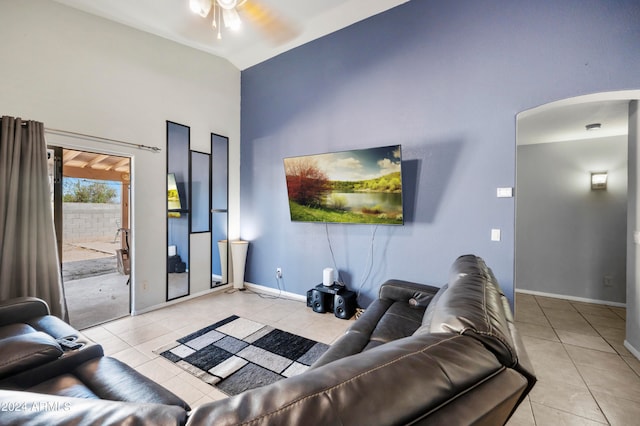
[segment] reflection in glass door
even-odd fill
[[[229,268],[229,247],[227,239],[228,225],[228,138],[217,134],[211,134],[212,154],[211,158],[212,176],[212,206],[211,210],[212,236],[212,287],[224,285],[229,282],[228,274]]]
[[[190,206],[187,201],[190,200],[189,163],[190,127],[167,121],[167,257],[167,301],[186,296],[190,294],[190,251]]]

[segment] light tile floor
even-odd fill
[[[625,309],[522,294],[516,295],[516,321],[539,381],[509,422],[508,426],[535,425],[640,425],[640,362],[624,348]],[[267,324],[329,345],[343,334],[352,321],[341,320],[330,314],[313,313],[303,302],[261,296],[248,292],[220,292],[190,300],[138,316],[125,318],[84,330],[86,335],[103,345],[106,354],[117,358],[176,393],[193,406],[227,397],[222,393],[154,354],[154,350],[192,332],[233,314]]]
[[[340,337],[353,322],[353,320],[342,320],[329,313],[323,314],[315,313],[302,302],[262,295],[247,291],[221,291],[173,305],[141,315],[124,318],[90,328],[82,330],[85,335],[102,345],[106,354],[127,363],[141,373],[166,387],[189,403],[192,407],[215,400],[226,398],[226,395],[155,354],[153,351],[190,333],[196,331],[231,315],[236,315],[262,323],[305,337],[328,344]]]
[[[535,425],[640,425],[640,362],[623,345],[625,333],[626,309],[516,293],[516,324],[535,369],[538,381],[532,391],[509,422],[508,426]]]

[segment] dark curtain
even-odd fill
[[[67,321],[66,306],[62,284],[52,212],[52,200],[48,174],[46,145],[44,137],[44,124],[33,121],[23,121],[19,118],[3,116],[1,120],[0,149],[0,300],[26,296],[39,297],[47,302],[52,314]]]

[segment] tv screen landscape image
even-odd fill
[[[181,203],[180,196],[175,178],[175,174],[169,173],[167,176],[167,202],[168,216],[172,218],[178,218],[182,216],[180,212],[182,208]]]
[[[401,156],[401,145],[388,146],[285,158],[284,164],[291,221],[312,222],[377,224],[403,225],[403,218]]]

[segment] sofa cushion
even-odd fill
[[[399,301],[389,298],[377,299],[373,301],[365,311],[340,339],[336,342],[313,364],[313,368],[323,365],[341,358],[368,350],[388,342],[412,335],[421,324],[424,308],[409,304],[410,294],[416,294],[414,291]]]
[[[0,379],[0,389],[25,390],[63,374],[71,373],[78,366],[92,359],[104,356],[103,351],[100,345],[93,343],[89,343],[78,350],[65,351],[61,357],[39,365],[35,365],[19,373]]]
[[[311,368],[316,368],[339,359],[362,352],[369,342],[371,334],[381,319],[393,303],[393,301],[384,299],[375,299],[364,312],[350,327],[343,336],[342,336],[319,358],[314,363]]]
[[[394,302],[380,319],[375,328],[372,332],[369,339],[370,341],[365,348],[365,350],[378,346],[382,344],[412,335],[421,325],[424,312],[424,309],[417,309],[406,303],[400,302]]]
[[[80,333],[70,325],[55,316],[48,315],[31,318],[25,322],[38,331],[44,332],[55,338],[55,339],[69,337],[79,337]],[[87,341],[86,337],[82,336],[82,341]]]
[[[129,366],[116,359],[103,356],[101,350],[97,357],[92,348],[95,346],[89,346],[89,350],[82,349],[66,355],[59,361],[33,370],[44,369],[38,375],[42,379],[29,375],[21,375],[13,376],[0,382],[0,389],[13,390],[20,390],[62,396],[84,398],[103,399],[116,401],[173,405],[189,410],[189,405],[183,400],[167,389],[138,372]],[[84,361],[86,355],[92,358]]]
[[[34,328],[27,324],[21,323],[14,323],[16,324],[11,324],[3,326],[0,326],[0,339],[4,339],[4,338],[26,334],[36,332]]]
[[[100,357],[84,363],[71,372],[76,377],[96,394],[99,398],[118,401],[175,405],[190,411],[189,404],[165,388],[141,374],[129,366],[116,359],[108,357]]]
[[[5,338],[0,341],[0,351],[3,355],[0,359],[0,378],[6,377],[59,358],[64,353],[59,344],[50,336],[41,332],[33,332],[26,334],[22,334]]]
[[[44,394],[70,397],[94,399],[99,399],[99,397],[93,392],[81,381],[76,377],[70,374],[64,374],[46,381],[28,389],[26,391]]]

